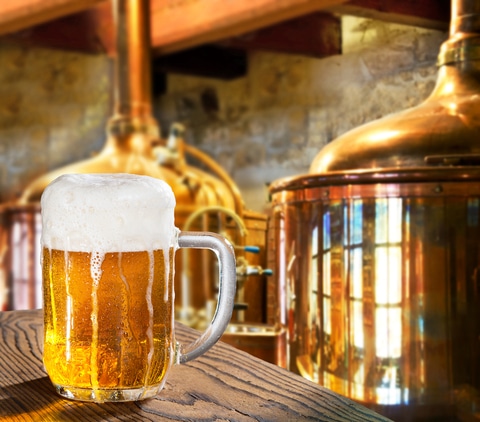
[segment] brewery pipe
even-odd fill
[[[169,135],[167,140],[159,139],[154,142],[154,152],[160,165],[172,167],[176,171],[183,174],[187,168],[186,159],[187,154],[191,157],[197,160],[202,164],[207,166],[225,185],[228,189],[234,201],[234,212],[242,219],[245,207],[239,188],[225,170],[214,160],[210,156],[198,149],[188,144],[184,138],[186,129],[183,124],[177,122],[172,124],[169,131]]]

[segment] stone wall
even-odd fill
[[[187,141],[210,155],[222,164],[239,186],[248,207],[254,210],[262,210],[268,206],[266,184],[278,178],[307,172],[311,161],[321,147],[344,132],[365,122],[419,103],[432,91],[436,76],[435,60],[441,43],[446,37],[446,33],[347,17],[343,17],[343,54],[323,59],[263,52],[252,52],[248,58],[249,71],[246,77],[229,82],[203,78],[169,75],[167,94],[154,99],[155,113],[165,135],[172,122],[183,122],[187,128]],[[60,166],[87,157],[102,147],[105,137],[105,125],[111,113],[111,62],[107,57],[33,48],[29,49],[0,43],[0,201],[16,198],[28,182],[37,176]]]
[[[7,201],[18,197],[25,185],[36,177],[53,169],[85,157],[100,148],[104,140],[106,119],[110,113],[111,71],[111,61],[104,56],[79,54],[68,52],[36,48],[25,48],[0,42],[0,201]]]

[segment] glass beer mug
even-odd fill
[[[129,174],[73,174],[60,176],[46,188],[41,199],[42,219],[42,260],[45,328],[44,349],[44,366],[59,395],[72,399],[98,402],[139,400],[154,396],[163,387],[168,370],[172,364],[186,362],[203,354],[219,339],[229,322],[232,313],[236,281],[235,257],[232,246],[223,238],[213,233],[199,232],[180,232],[174,225],[175,197],[169,185],[159,179]],[[184,346],[174,341],[174,257],[176,249],[186,247],[213,249],[219,261],[220,283],[217,310],[209,328],[193,343]]]

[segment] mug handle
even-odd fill
[[[236,291],[236,265],[234,249],[230,242],[223,237],[215,233],[209,232],[199,232],[185,231],[178,234],[178,244],[179,248],[193,248],[210,249],[216,254],[219,266],[219,288],[218,299],[215,313],[212,320],[206,330],[202,333],[198,339],[193,342],[186,345],[179,344],[176,360],[177,363],[185,363],[194,359],[203,354],[213,346],[220,338],[229,324],[232,315],[234,302]]]

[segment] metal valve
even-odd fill
[[[237,276],[261,275],[270,276],[274,273],[271,269],[265,269],[258,265],[240,265],[242,266],[237,266]]]

